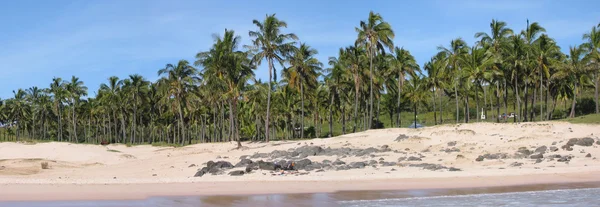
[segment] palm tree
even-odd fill
[[[322,69],[323,64],[317,59],[314,56],[318,54],[317,50],[314,49],[307,45],[303,43],[299,47],[294,49],[292,54],[289,58],[288,62],[291,66],[289,68],[285,68],[283,72],[290,85],[300,91],[301,103],[301,138],[304,138],[304,118],[305,114],[304,99],[304,95],[305,87],[312,89],[316,88],[318,84],[317,79],[320,74],[319,73]]]
[[[222,39],[216,36],[214,45],[209,51],[199,53],[195,56],[198,60],[194,64],[204,66],[203,73],[208,78],[214,78],[218,81],[224,82],[227,87],[227,90],[224,95],[229,98],[231,106],[230,113],[230,130],[233,137],[238,143],[238,148],[242,147],[239,135],[239,129],[237,109],[238,101],[242,96],[242,91],[247,81],[254,75],[253,71],[254,67],[250,63],[247,52],[238,51],[237,47],[241,41],[241,37],[235,35],[233,30],[225,30],[225,33]]]
[[[412,75],[408,82],[410,83],[406,85],[405,94],[406,98],[412,103],[414,111],[414,125],[416,129],[417,123],[417,109],[419,104],[424,103],[427,99],[427,92],[428,88],[426,83],[424,79],[422,78],[420,74],[414,73],[416,74]]]
[[[446,77],[452,77],[452,80],[450,80],[454,87],[455,98],[456,104],[456,123],[458,123],[459,117],[458,91],[458,84],[460,77],[460,63],[459,58],[467,52],[467,48],[466,44],[462,38],[457,38],[452,40],[448,49],[442,46],[438,46],[438,50],[444,53],[447,59],[448,64],[445,73]]]
[[[425,63],[424,69],[427,71],[427,75],[426,79],[427,87],[431,89],[433,93],[433,98],[432,98],[434,114],[434,124],[437,124],[436,97],[438,91],[442,89],[443,85],[442,77],[441,76],[443,71],[447,66],[446,58],[444,53],[439,53],[432,58],[429,62]],[[440,99],[440,123],[443,123],[443,112],[442,105]]]
[[[363,81],[363,66],[365,55],[364,49],[355,46],[351,46],[344,49],[344,51],[340,50],[340,61],[347,65],[347,67],[350,71],[353,77],[354,85],[354,90],[355,88],[354,95],[355,100],[354,103],[354,113],[353,117],[354,121],[353,131],[351,132],[355,133],[357,128],[358,123],[358,101],[360,93],[361,85]]]
[[[274,61],[276,61],[283,65],[285,56],[291,51],[295,43],[288,40],[296,40],[298,39],[296,35],[292,33],[285,34],[280,30],[283,28],[287,28],[287,23],[276,18],[274,13],[271,15],[266,15],[266,18],[261,22],[257,20],[253,20],[253,23],[258,27],[258,31],[249,31],[249,37],[254,38],[252,41],[252,45],[247,47],[254,53],[252,60],[252,64],[260,65],[262,60],[264,59],[268,62],[269,74],[269,79],[268,83],[269,87],[267,102],[266,120],[265,129],[266,141],[269,142],[269,126],[271,95],[272,88],[271,83],[272,78],[276,83],[276,72],[274,66]]]
[[[132,132],[130,141],[131,145],[136,139],[137,124],[138,116],[137,112],[138,108],[141,103],[142,99],[145,95],[149,82],[144,79],[141,75],[137,74],[129,75],[129,84],[126,86],[129,90],[129,94],[133,101],[132,107],[133,105]]]
[[[569,56],[565,64],[562,66],[560,71],[555,75],[560,78],[563,78],[563,81],[567,80],[573,84],[573,95],[571,109],[569,116],[571,118],[575,117],[575,108],[577,96],[578,91],[580,87],[580,84],[585,77],[586,72],[585,67],[586,63],[584,59],[584,53],[585,53],[584,49],[581,45],[576,47],[570,47]]]
[[[496,88],[495,92],[497,103],[497,115],[499,115],[500,111],[500,85],[503,84],[505,89],[507,84],[505,79],[500,72],[504,70],[502,67],[504,59],[503,53],[503,49],[507,43],[508,37],[513,34],[513,30],[507,27],[506,22],[495,20],[494,18],[490,24],[490,29],[491,33],[489,34],[482,32],[476,33],[474,38],[480,38],[479,42],[482,46],[487,47],[492,56],[494,60],[494,64],[491,69],[497,72],[492,78],[496,84]],[[504,99],[506,103],[508,94],[504,93]],[[507,104],[505,104],[505,113],[507,113]],[[496,115],[498,123],[500,120],[499,116],[497,116]]]
[[[20,133],[22,129],[25,125],[27,121],[26,120],[30,113],[29,106],[26,102],[26,92],[22,89],[18,89],[17,91],[13,91],[14,97],[6,102],[9,110],[8,113],[10,117],[12,117],[11,123],[15,123],[17,127],[16,132],[16,140],[19,141]]]
[[[194,67],[190,66],[188,61],[184,60],[180,60],[176,65],[171,64],[167,64],[165,68],[159,70],[158,75],[163,77],[159,81],[163,87],[166,95],[164,99],[172,99],[174,100],[172,108],[179,117],[180,132],[181,138],[180,143],[182,146],[185,142],[185,131],[183,114],[183,110],[190,94],[194,90],[196,83],[200,81],[197,75],[197,71]]]
[[[36,117],[40,109],[39,107],[40,107],[39,101],[41,96],[42,96],[42,92],[39,88],[34,86],[26,90],[27,93],[26,98],[32,108],[32,128],[31,126],[32,132],[32,138],[36,138]]]
[[[483,83],[488,81],[490,76],[488,68],[492,65],[494,60],[486,53],[485,49],[480,47],[475,46],[470,49],[468,54],[461,56],[461,63],[464,74],[463,76],[466,77],[467,83],[464,85],[471,85],[471,83],[474,83],[476,88],[475,92],[475,96],[477,108],[477,116],[479,120],[479,97],[478,93],[480,89],[483,91]]]
[[[70,101],[72,105],[72,114],[73,132],[72,141],[77,141],[78,137],[77,136],[77,126],[76,128],[77,123],[76,108],[78,103],[81,96],[87,96],[87,87],[83,85],[84,83],[74,76],[73,75],[70,82],[65,82],[65,88],[68,95],[70,99]]]
[[[397,111],[397,115],[396,126],[399,127],[401,126],[401,115],[400,117],[401,110],[400,105],[401,107],[401,99],[402,89],[407,75],[414,76],[415,72],[419,70],[419,67],[415,59],[407,49],[395,47],[394,50],[395,55],[392,60],[391,65],[386,75],[389,75],[397,80],[397,105],[396,109]]]
[[[536,22],[529,24],[529,20],[527,20],[527,25],[526,29],[521,32],[526,44],[525,47],[526,61],[524,69],[526,73],[525,80],[525,87],[524,91],[525,91],[524,97],[525,103],[525,109],[522,117],[527,121],[532,119],[532,117],[527,118],[528,110],[528,91],[529,93],[528,87],[530,84],[530,82],[534,82],[535,77],[535,69],[542,69],[536,66],[535,62],[529,61],[534,55],[535,50],[534,43],[543,32],[546,32],[546,30]],[[540,77],[539,86],[541,87],[542,70],[538,70],[538,77]],[[531,109],[533,109],[533,105],[535,104],[535,99],[534,97]]]
[[[543,100],[543,91],[544,86],[543,82],[545,76],[546,80],[546,87],[547,93],[549,89],[550,69],[554,64],[553,60],[560,55],[560,48],[557,46],[555,41],[546,34],[542,34],[535,42],[535,52],[537,57],[536,59],[537,69],[540,73],[540,89],[539,102],[541,106],[540,109],[540,121],[543,121],[545,117],[543,114],[543,108],[545,108],[541,104]],[[548,111],[547,106],[546,107],[546,111]]]
[[[371,11],[368,18],[366,22],[361,20],[360,27],[355,28],[356,32],[358,33],[358,37],[356,41],[356,45],[365,46],[369,57],[370,75],[370,91],[369,118],[368,123],[370,129],[371,125],[373,115],[373,62],[374,56],[376,56],[378,52],[385,53],[384,47],[387,47],[390,51],[393,50],[393,42],[392,40],[395,36],[390,24],[384,21],[382,17],[379,13],[375,13]]]
[[[61,78],[58,78],[54,77],[50,86],[50,90],[53,95],[54,101],[54,109],[56,110],[58,122],[58,140],[62,142],[62,116],[61,118],[62,112],[62,107],[63,101],[67,94],[66,95],[65,85],[62,80]]]
[[[594,88],[595,112],[600,114],[599,107],[599,85],[600,75],[599,77],[600,71],[600,23],[598,26],[592,28],[590,32],[583,35],[583,39],[587,41],[582,45],[585,49],[588,54],[590,60],[595,63],[595,68],[592,73],[593,75]]]
[[[123,81],[118,79],[115,75],[108,78],[108,85],[104,83],[100,85],[99,94],[99,98],[104,105],[109,109],[113,116],[109,112],[108,117],[108,126],[109,124],[108,131],[109,137],[112,137],[113,134],[112,127],[113,126],[111,120],[115,119],[114,120],[114,134],[116,135],[118,134],[117,129],[117,120],[116,115],[117,111],[121,108],[122,103],[120,94],[122,89]],[[125,142],[125,138],[124,129],[122,129],[123,134],[122,137],[122,141]],[[118,138],[116,140],[118,143]]]

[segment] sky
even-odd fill
[[[289,23],[285,33],[294,33],[305,43],[319,51],[317,58],[327,66],[327,57],[336,56],[339,48],[353,44],[357,36],[355,29],[361,20],[366,20],[370,11],[379,12],[395,31],[394,45],[408,49],[421,66],[437,52],[437,46],[447,46],[453,38],[462,37],[470,46],[475,42],[474,33],[479,32],[490,32],[489,25],[492,19],[504,20],[514,31],[522,31],[526,26],[526,20],[539,23],[546,28],[548,35],[556,40],[565,53],[569,47],[583,43],[582,35],[600,22],[600,12],[597,0],[554,1],[550,0],[508,0],[504,1],[472,0],[434,0],[412,1],[392,0],[356,1],[352,0],[254,1],[233,0],[229,1],[137,0],[78,0],[66,1],[21,0],[17,1],[3,1],[0,10],[0,98],[5,99],[13,96],[13,90],[35,86],[42,88],[48,87],[53,77],[60,77],[68,81],[73,75],[80,78],[89,89],[89,95],[94,96],[101,83],[105,83],[110,75],[126,78],[131,74],[139,74],[151,81],[158,79],[157,71],[169,63],[176,64],[181,58],[193,62],[196,53],[208,50],[213,42],[213,34],[223,34],[225,29],[233,30],[242,37],[242,44],[250,44],[248,31],[257,29],[251,20],[263,20],[266,14],[275,13],[278,18]],[[256,77],[264,80],[268,79],[268,71],[264,65],[256,69]]]

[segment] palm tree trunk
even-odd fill
[[[529,116],[528,114],[529,112],[528,108],[529,97],[529,93],[528,88],[529,84],[527,82],[529,81],[527,81],[523,84],[525,85],[524,92],[524,109],[522,113],[523,117],[523,121],[526,122],[529,120]]]
[[[573,98],[572,102],[571,109],[570,113],[569,118],[574,118],[575,116],[575,110],[577,94],[578,85],[578,81],[575,81],[574,88]]]
[[[514,90],[516,98],[516,100],[517,104],[516,104],[518,109],[516,113],[515,112],[514,121],[515,123],[517,120],[517,116],[519,117],[518,119],[520,123],[521,121],[522,114],[521,111],[521,102],[520,97],[518,91],[519,91],[518,82],[518,77],[515,76],[515,86]]]
[[[437,92],[435,87],[433,87],[433,104],[434,120],[434,125],[437,125],[437,116],[436,101],[436,92]]]
[[[417,126],[417,107],[415,102],[414,107],[414,123],[413,123],[416,130]]]
[[[265,132],[265,141],[268,142],[269,142],[269,127],[270,119],[269,121],[270,115],[270,111],[271,95],[272,85],[271,87],[272,77],[272,73],[273,67],[272,60],[271,58],[267,58],[269,69],[268,92],[267,109],[266,113]]]
[[[346,134],[346,120],[345,109],[345,105],[344,105],[340,108],[342,108],[342,115],[341,117],[342,121],[341,119],[342,123],[342,133],[343,135]]]
[[[397,101],[397,107],[396,105],[397,114],[396,127],[398,127],[398,129],[401,125],[401,98],[402,84],[402,80],[403,78],[401,72],[399,72],[398,77],[398,84]]]
[[[442,98],[443,93],[440,93],[439,101],[440,115],[440,124],[443,124],[444,120],[443,122],[443,107],[442,102],[443,96]]]
[[[454,87],[455,94],[456,110],[456,123],[458,123],[459,119],[459,109],[458,96],[457,89],[457,85],[455,82]]]
[[[370,60],[370,92],[369,115],[368,124],[368,128],[369,130],[372,126],[373,109],[373,55],[374,55],[372,51],[371,51]],[[372,48],[370,49],[372,50]]]
[[[76,121],[76,102],[74,98],[73,100],[72,114],[73,120],[72,119],[73,123],[73,139],[75,139],[71,141],[77,142],[77,138]]]
[[[355,82],[356,86],[355,87],[355,96],[354,113],[354,122],[353,131],[351,132],[355,133],[357,128],[358,122],[358,113],[357,115],[358,109],[358,99],[359,93],[358,82]]]
[[[332,137],[333,135],[332,136],[333,120],[333,116],[332,109],[334,105],[334,96],[332,92],[331,96],[329,108],[329,130],[328,137]]]
[[[304,137],[304,102],[303,89],[303,85],[301,81],[300,85],[301,99],[301,127],[300,138],[303,139]]]
[[[596,114],[600,113],[599,108],[599,78],[600,80],[599,73],[600,69],[597,68],[594,77],[593,75],[594,81],[594,86],[595,90],[594,94],[595,98],[595,108]]]
[[[500,93],[499,83],[496,84],[496,89],[495,93],[496,97],[496,108],[497,114],[495,115],[497,120],[497,123],[500,123],[500,96],[499,91]]]

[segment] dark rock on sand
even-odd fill
[[[461,169],[453,167],[448,168],[449,171],[463,171]]]
[[[448,142],[447,145],[447,146],[451,146],[451,147],[456,145],[458,143],[455,141],[450,141],[452,142]]]
[[[216,162],[212,161],[208,161],[210,162],[207,162],[206,167],[204,167],[197,172],[194,176],[195,177],[200,177],[208,173],[215,175],[221,174],[223,173],[223,169],[228,169],[233,168],[233,165],[230,163],[226,161],[220,161]]]
[[[246,158],[242,159],[241,159],[239,163],[238,161],[237,165],[236,163],[234,167],[244,167],[248,165],[253,163],[253,161],[249,159],[244,159]]]
[[[558,148],[554,146],[552,146],[549,148],[551,152],[559,151],[558,150]]]
[[[591,153],[588,153],[585,157],[590,158],[591,156],[592,158]]]
[[[534,153],[532,152],[528,149],[525,147],[520,147],[517,152],[522,154],[526,156],[528,156]]]
[[[544,160],[542,159],[536,159],[536,163],[535,161],[536,165],[538,163],[540,163]]]
[[[349,167],[352,168],[356,169],[359,168],[363,168],[367,165],[363,162],[353,162],[349,164]]]
[[[381,164],[381,166],[395,166],[398,164],[395,162],[384,162],[379,164]]]
[[[272,171],[278,169],[278,166],[280,169],[280,166],[278,165],[273,164],[275,163],[269,162],[265,162],[261,160],[257,162],[258,164],[258,169],[265,170],[267,170]]]
[[[544,153],[546,152],[548,148],[545,146],[541,146],[535,149],[536,154],[537,153],[545,154]]]
[[[294,167],[295,169],[300,170],[305,170],[308,165],[311,165],[312,161],[308,159],[301,159],[303,160],[296,161]]]
[[[229,175],[232,176],[241,176],[245,174],[245,171],[241,170],[235,170],[237,171],[233,171],[229,172]]]
[[[409,137],[403,134],[401,134],[394,140],[398,142],[401,141],[405,140],[403,139],[408,139]]]
[[[530,156],[531,159],[540,159],[544,157],[542,153],[538,153],[540,154],[535,154]]]
[[[418,157],[411,156],[407,158],[406,161],[422,161],[422,159]]]
[[[485,154],[482,156],[486,159],[504,159],[508,158],[508,155],[505,153],[496,153],[492,154]]]
[[[566,144],[561,147],[563,150],[571,151],[574,149],[572,147],[573,145]]]
[[[563,156],[559,159],[556,161],[561,162],[567,162],[571,160],[571,156],[566,155],[568,156]]]
[[[368,165],[374,165],[378,163],[376,160],[370,160],[368,163]]]
[[[331,164],[338,166],[336,165],[345,165],[346,163],[338,159],[336,160]]]
[[[476,158],[476,161],[480,162],[484,160],[484,156],[480,155]]]
[[[443,169],[447,169],[447,167],[437,164],[424,163],[421,163],[417,164],[410,164],[409,167],[419,167],[428,170],[436,171],[437,170]]]
[[[523,165],[523,163],[518,162],[514,162],[509,165],[512,167],[518,167]]]
[[[593,138],[589,138],[590,137],[586,138],[582,138],[578,139],[578,140],[575,144],[575,145],[584,146],[591,146],[593,145],[595,140]]]
[[[447,153],[456,152],[460,152],[460,149],[459,149],[455,147],[451,148],[450,148],[439,150]]]

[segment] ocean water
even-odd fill
[[[600,188],[597,184],[581,183],[583,184],[547,185],[540,185],[482,188],[410,190],[400,191],[354,191],[330,193],[295,194],[249,195],[221,196],[196,196],[174,197],[154,197],[142,200],[94,201],[65,201],[23,202],[0,202],[0,207],[114,207],[144,207],[151,206],[162,207],[181,206],[185,207],[210,206],[237,206],[241,207],[250,206],[313,206],[326,207],[330,206],[353,207],[363,207],[420,206],[549,206],[586,207],[600,206]]]
[[[480,194],[442,196],[428,196],[422,197],[400,198],[369,200],[359,200],[339,201],[338,204],[345,207],[387,207],[420,206],[459,206],[463,207],[496,206],[546,206],[587,207],[600,206],[600,188],[592,188],[590,189],[574,189],[554,190],[523,192],[502,193]]]

